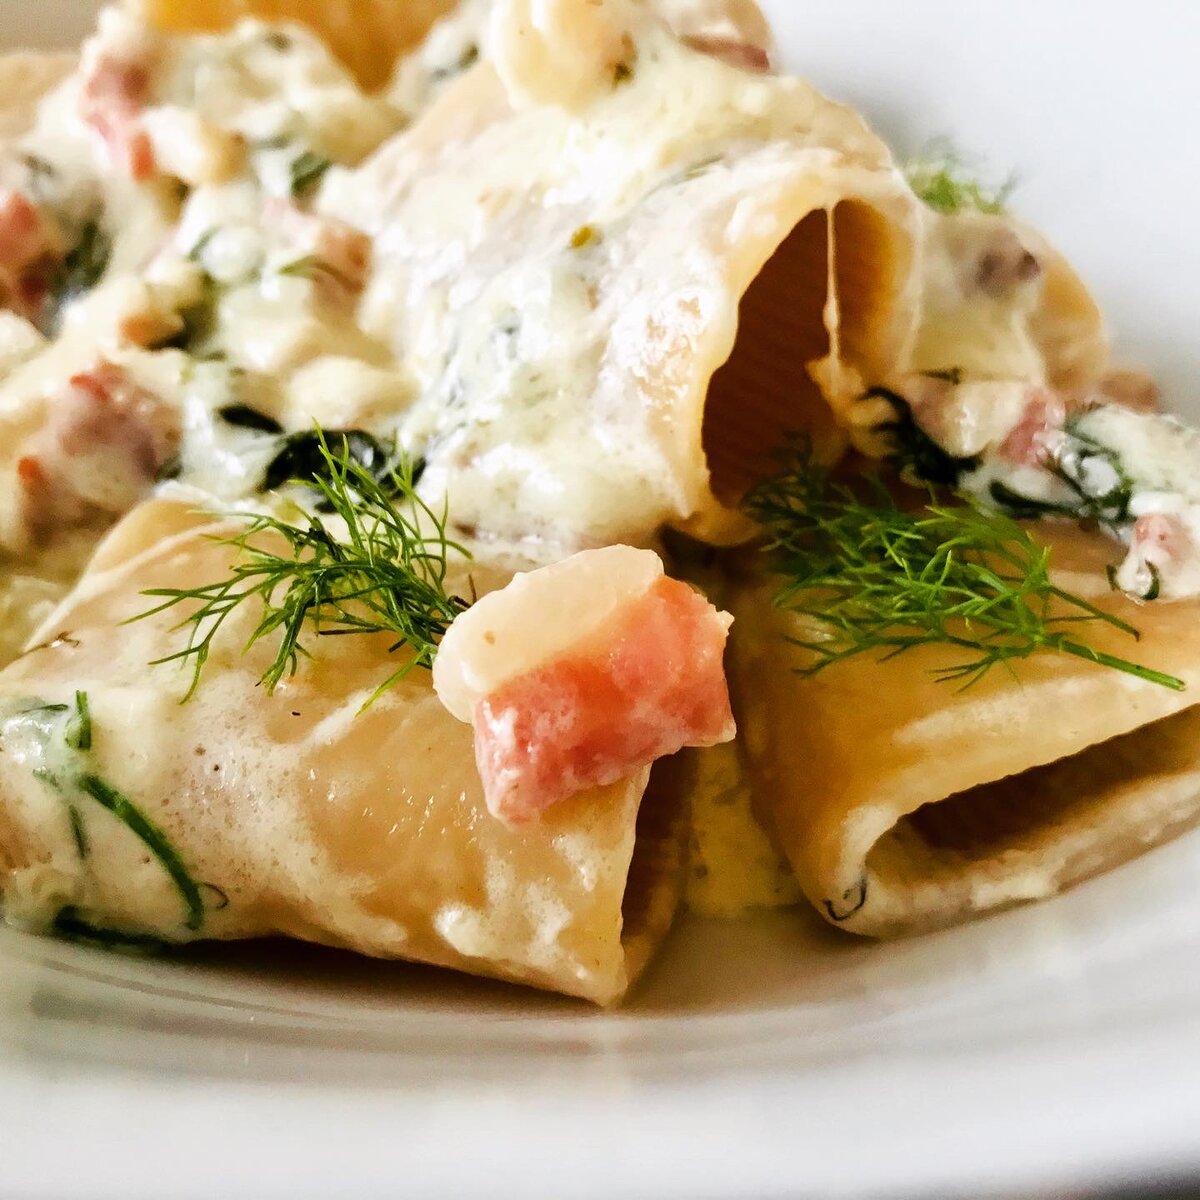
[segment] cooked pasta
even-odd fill
[[[1062,255],[950,162],[905,172],[860,115],[774,69],[772,32],[750,0],[144,0],[107,9],[79,57],[16,55],[0,65],[0,912],[21,928],[131,950],[277,935],[515,981],[610,1005],[627,995],[682,904],[725,916],[804,901],[842,930],[879,937],[917,932],[1062,890],[1194,825],[1200,813],[1194,756],[1195,606],[1200,589],[1200,436],[1154,411],[1153,383],[1113,367],[1099,307]]]

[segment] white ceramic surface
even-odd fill
[[[800,912],[730,926],[685,922],[632,1006],[617,1014],[417,968],[382,966],[296,948],[240,947],[183,963],[134,961],[0,933],[0,1197],[136,1200],[409,1196],[646,1197],[964,1195],[1149,1180],[1200,1168],[1200,835],[1193,834],[1063,898],[929,938],[879,947],[848,939]],[[1200,148],[1191,120],[1200,109],[1200,4],[1147,0],[1139,5],[1068,0],[913,0],[902,6],[871,0],[774,0],[773,9],[790,63],[872,115],[906,147],[946,133],[1024,181],[1015,201],[1068,251],[1096,285],[1126,352],[1159,370],[1178,406],[1200,415],[1190,378],[1200,297]],[[84,0],[0,0],[0,41],[54,40],[88,17]]]

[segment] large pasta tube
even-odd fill
[[[647,773],[564,800],[535,824],[512,830],[486,813],[469,731],[440,705],[425,671],[415,672],[364,711],[362,705],[390,668],[387,638],[321,638],[315,658],[270,696],[257,684],[264,658],[241,650],[256,614],[234,619],[213,650],[204,681],[193,700],[180,704],[188,672],[147,664],[180,646],[170,613],[124,626],[120,622],[147,606],[141,588],[205,583],[227,567],[230,550],[203,537],[219,529],[178,504],[160,501],[139,508],[110,534],[78,588],[54,617],[50,640],[0,673],[0,888],[8,921],[178,942],[282,934],[374,955],[434,963],[610,1003],[620,998],[670,924],[681,886],[681,822],[668,764],[657,770],[646,800]],[[92,722],[86,740],[59,723],[60,703],[72,710],[84,694]]]
[[[843,369],[856,380],[878,380],[904,361],[916,313],[917,205],[883,147],[858,117],[796,81],[750,73],[688,49],[655,25],[639,32],[638,56],[655,62],[569,113],[556,103],[515,103],[490,62],[476,66],[441,95],[409,131],[384,148],[345,192],[326,191],[331,209],[378,238],[374,277],[363,314],[372,332],[411,352],[423,395],[407,426],[428,460],[427,483],[443,479],[466,526],[500,536],[528,536],[511,514],[553,512],[555,525],[537,533],[583,544],[643,540],[667,522],[706,539],[732,541],[747,532],[735,504],[751,481],[768,471],[782,444],[799,435],[840,446],[841,435],[815,381]],[[524,61],[505,70],[533,71]]]
[[[868,655],[836,664],[810,679],[795,674],[804,656],[784,640],[796,634],[795,618],[771,608],[765,591],[749,587],[735,604],[733,694],[757,797],[784,847],[806,896],[828,920],[850,931],[877,936],[908,934],[950,924],[986,910],[1045,897],[1128,859],[1200,820],[1200,716],[1193,707],[1200,695],[1200,634],[1194,602],[1138,606],[1107,589],[1102,566],[1112,547],[1098,535],[1065,528],[1046,531],[1065,585],[1077,592],[1091,584],[1090,601],[1137,624],[1141,641],[1097,625],[1087,627],[1094,646],[1182,677],[1189,687],[1181,693],[1074,658],[1045,653],[1021,662],[1013,675],[998,667],[963,691],[932,674],[961,660],[961,651],[926,646],[880,662]]]
[[[398,56],[418,42],[437,18],[452,10],[459,0],[134,0],[133,7],[156,25],[168,31],[219,31],[246,17],[277,21],[299,21],[318,33],[366,87],[377,87],[387,79]]]

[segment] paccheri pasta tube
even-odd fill
[[[880,936],[915,933],[951,924],[987,910],[1045,897],[1133,857],[1200,820],[1200,773],[1195,752],[1198,724],[1197,611],[1195,602],[1140,607],[1108,590],[1103,570],[1112,548],[1102,536],[1061,527],[1038,530],[1050,548],[1058,582],[1141,630],[1140,641],[1107,626],[1087,626],[1090,645],[1178,675],[1189,687],[1181,692],[1074,657],[1038,653],[1007,670],[998,666],[964,688],[939,677],[939,671],[961,665],[967,652],[950,644],[918,648],[885,659],[882,651],[838,662],[807,678],[799,673],[813,658],[792,643],[812,639],[814,624],[771,604],[775,585],[747,586],[731,606],[736,619],[731,674],[737,715],[757,801],[785,849],[807,898],[830,921],[852,932]]]
[[[112,531],[79,587],[46,630],[49,641],[0,673],[0,851],[6,919],[24,925],[109,941],[224,939],[279,933],[374,955],[435,963],[610,1003],[620,999],[670,924],[681,891],[683,811],[668,765],[633,777],[560,802],[533,827],[511,830],[485,810],[468,727],[455,720],[433,694],[428,671],[415,671],[364,710],[364,703],[395,664],[387,636],[320,639],[301,673],[269,695],[259,685],[263,653],[241,651],[260,614],[248,606],[220,634],[197,694],[183,705],[188,673],[146,664],[178,649],[174,612],[121,625],[147,605],[141,589],[205,583],[227,567],[232,550],[205,537],[232,531],[169,502],[151,502]]]
[[[696,868],[711,873],[708,903],[723,911],[795,898],[754,803],[815,907],[841,928],[880,936],[917,931],[1069,886],[1194,821],[1192,621],[1200,580],[1198,436],[1124,402],[1138,381],[1111,381],[1100,311],[1065,260],[976,186],[933,172],[940,202],[913,188],[860,116],[772,69],[771,34],[750,0],[142,1],[108,9],[67,78],[66,60],[13,60],[0,163],[0,532],[7,668],[0,672],[0,886],[7,921],[116,945],[283,934],[378,955],[446,965],[610,1003],[621,999],[668,926],[679,898],[686,801],[697,798]],[[780,535],[761,505],[797,453],[865,519],[793,506],[782,517],[808,523],[806,616],[778,596]],[[221,611],[250,551],[210,539],[239,532],[279,548],[264,586],[241,595],[210,645],[194,612]],[[1012,516],[1054,546],[1052,587],[1035,546],[999,584],[986,575],[1002,541],[971,538]],[[937,676],[967,644],[994,648],[1016,639],[965,691]],[[734,609],[734,714],[721,667],[728,620],[656,553]],[[953,611],[945,580],[977,550],[968,608]],[[801,660],[841,634],[851,649],[808,678]],[[173,659],[204,670],[187,703]],[[863,591],[837,607],[840,586],[867,561]],[[167,607],[131,625],[150,588]],[[1002,608],[999,643],[975,634]],[[84,556],[120,520],[80,580]]]
[[[174,32],[220,31],[247,17],[276,22],[297,22],[312,28],[354,72],[366,87],[378,87],[386,81],[398,56],[421,40],[433,22],[456,6],[456,0],[254,0],[135,0],[131,7],[162,29]]]
[[[326,208],[375,237],[374,277],[366,292],[362,319],[374,336],[410,349],[422,396],[406,418],[408,444],[425,451],[429,480],[443,482],[464,525],[504,538],[537,535],[571,544],[640,539],[666,523],[718,542],[747,536],[736,504],[750,483],[770,469],[781,444],[805,434],[835,453],[843,442],[815,382],[843,368],[859,380],[879,380],[904,359],[916,313],[917,208],[884,148],[857,117],[797,81],[743,70],[688,47],[643,10],[614,5],[585,8],[605,29],[579,31],[568,22],[538,38],[493,25],[493,57],[464,73],[344,188],[327,187]],[[571,54],[583,65],[564,71]]]

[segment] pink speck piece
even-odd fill
[[[79,110],[84,121],[97,131],[107,147],[113,162],[135,180],[144,181],[154,174],[156,166],[152,144],[142,124],[142,114],[151,90],[151,73],[147,65],[108,55],[97,60],[84,78]]]
[[[732,739],[735,729],[722,662],[729,620],[688,585],[664,577],[622,609],[587,647],[521,674],[478,701],[474,714],[475,752],[490,812],[513,826],[536,819],[549,807],[583,790],[614,783],[685,746],[707,746]]]

